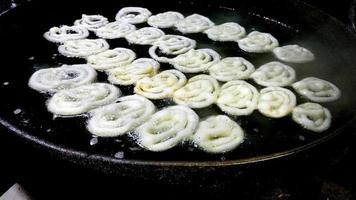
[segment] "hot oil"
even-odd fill
[[[311,142],[333,132],[341,123],[349,118],[351,114],[345,107],[349,102],[342,100],[341,107],[339,102],[324,104],[331,109],[334,117],[332,127],[327,131],[317,134],[304,130],[291,120],[290,116],[279,119],[271,119],[261,115],[257,110],[250,116],[237,117],[231,116],[244,130],[246,134],[246,141],[233,151],[225,154],[212,155],[198,150],[191,142],[185,142],[185,144],[164,152],[155,153],[144,150],[136,144],[134,139],[128,136],[122,136],[114,138],[94,138],[86,129],[87,116],[67,118],[55,118],[46,110],[46,96],[30,89],[27,85],[27,81],[33,72],[42,68],[53,67],[63,64],[76,64],[85,63],[85,59],[67,58],[58,54],[57,45],[45,40],[41,35],[50,27],[62,24],[70,24],[81,15],[80,10],[70,9],[66,15],[50,12],[41,14],[47,15],[46,23],[38,24],[34,32],[29,33],[30,40],[21,40],[20,44],[29,46],[37,45],[35,49],[28,48],[19,54],[24,57],[13,61],[15,65],[23,66],[20,76],[14,69],[10,76],[14,74],[18,75],[11,84],[2,86],[11,96],[6,108],[7,112],[11,115],[14,122],[24,121],[28,123],[20,123],[21,127],[42,139],[69,148],[84,151],[90,153],[131,160],[166,160],[170,161],[179,160],[201,161],[206,160],[233,160],[265,155],[291,149]],[[281,45],[297,43],[310,49],[317,55],[316,61],[308,64],[289,64],[296,70],[298,79],[308,76],[315,76],[322,75],[325,79],[333,81],[333,77],[327,74],[319,73],[321,66],[328,69],[332,68],[323,59],[328,52],[328,47],[315,37],[305,37],[302,30],[296,30],[277,21],[248,11],[240,12],[224,8],[214,9],[199,8],[195,6],[187,8],[185,4],[173,9],[181,12],[186,16],[195,12],[207,16],[217,24],[228,22],[236,22],[245,27],[247,32],[255,30],[271,33],[278,39]],[[211,48],[218,52],[222,57],[235,56],[243,57],[254,64],[256,68],[265,63],[276,60],[271,53],[261,54],[252,54],[241,51],[236,42],[216,42],[209,40],[205,34],[188,34],[184,35],[197,41],[197,48]],[[111,48],[120,47],[129,48],[135,51],[137,58],[144,57],[149,57],[148,52],[149,46],[131,45],[121,38],[116,40],[108,40]],[[195,109],[198,115],[203,119],[212,115],[224,114],[215,104],[207,108]],[[120,8],[99,12],[90,11],[94,14],[101,14],[108,17],[110,21],[114,20],[114,13]],[[156,100],[152,102],[159,108],[175,104],[169,100]],[[133,95],[133,87],[120,87],[124,95]],[[99,72],[98,82],[107,82],[106,74]],[[182,34],[172,29],[162,29],[167,34]],[[169,9],[156,9],[148,7],[153,13],[161,12]],[[172,69],[169,64],[161,64],[161,70]],[[15,109],[21,109],[20,114],[14,114]],[[303,98],[298,98],[299,103],[305,102]],[[252,80],[248,82],[259,88]],[[21,92],[21,97],[17,94],[15,90]],[[193,74],[186,74],[189,79]],[[345,89],[336,83],[341,89]],[[142,27],[148,25],[143,23]]]

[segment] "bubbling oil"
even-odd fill
[[[103,138],[93,137],[86,129],[86,121],[89,115],[74,116],[70,118],[63,118],[63,116],[54,116],[53,122],[49,126],[44,126],[44,130],[51,130],[51,137],[46,138],[56,143],[61,143],[69,147],[86,151],[90,153],[108,156],[119,159],[148,160],[190,160],[194,161],[213,160],[227,160],[240,159],[274,153],[296,147],[307,143],[320,137],[313,135],[299,127],[288,117],[280,119],[270,119],[255,111],[251,116],[229,116],[243,128],[246,134],[245,142],[232,151],[221,155],[213,155],[200,151],[193,142],[187,141],[180,145],[165,152],[154,153],[146,150],[137,144],[137,135],[134,131],[122,136],[110,138]],[[236,22],[245,27],[247,33],[256,30],[270,33],[278,39],[281,45],[297,43],[313,50],[316,42],[303,39],[302,31],[273,19],[265,17],[255,13],[243,12],[238,13],[233,10],[225,8],[220,8],[213,11],[206,10],[199,13],[208,17],[216,24],[227,22]],[[174,34],[186,36],[197,41],[197,48],[211,48],[220,54],[222,58],[227,57],[244,57],[257,67],[265,63],[276,60],[272,53],[256,54],[247,53],[239,49],[237,42],[218,42],[208,39],[205,34],[183,34],[173,29],[161,29],[167,34]],[[44,58],[48,53],[30,56],[28,60],[32,66],[32,71],[51,66],[65,64],[78,64],[85,63],[85,59],[67,58],[58,54],[56,48],[52,48],[50,58]],[[137,54],[137,58],[150,57],[148,53],[149,45],[137,45],[131,44],[122,39],[107,40],[111,49],[118,47],[129,48]],[[225,114],[215,104],[208,107],[194,110],[199,116],[201,120],[213,115]],[[300,78],[310,74],[310,69],[321,63],[315,62],[305,66],[305,64],[293,66]],[[175,104],[172,99],[152,100],[158,110]],[[133,94],[133,86],[119,86],[124,96]],[[40,97],[29,92],[37,104],[43,103],[50,94]],[[106,73],[98,72],[98,82],[108,82]],[[170,64],[161,63],[160,71],[174,68]],[[186,9],[182,7],[180,11],[186,16],[195,12],[190,9]],[[154,13],[162,12],[162,10],[148,8]],[[258,88],[262,88],[249,80],[248,82]],[[44,112],[44,107],[40,106],[39,114]],[[197,74],[184,74],[189,78]],[[298,103],[306,100],[298,98]],[[45,118],[49,118],[49,114],[43,114]],[[92,32],[89,38],[95,38]],[[143,23],[140,27],[149,26]]]

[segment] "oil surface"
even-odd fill
[[[22,16],[30,16],[25,19],[21,18],[10,23],[3,23],[7,31],[0,36],[4,38],[16,38],[16,40],[5,41],[5,45],[15,47],[16,51],[10,50],[4,55],[5,63],[9,68],[6,74],[1,74],[1,79],[0,89],[2,93],[4,102],[1,108],[1,114],[24,130],[47,141],[69,148],[86,152],[93,154],[104,155],[119,159],[138,160],[196,161],[215,160],[234,160],[266,155],[281,152],[307,144],[330,134],[354,117],[354,110],[350,108],[353,102],[352,91],[348,84],[352,79],[353,72],[348,73],[348,66],[339,67],[343,53],[335,50],[334,46],[326,42],[329,36],[320,34],[315,30],[304,30],[262,15],[250,10],[236,10],[225,7],[213,8],[209,5],[202,7],[192,5],[186,3],[179,2],[171,7],[160,8],[147,5],[118,5],[114,7],[99,8],[87,6],[68,8],[64,14],[60,8],[54,7],[43,10],[39,13],[28,13],[25,9],[17,12],[22,12]],[[207,16],[216,24],[227,22],[236,22],[245,27],[247,32],[255,30],[271,33],[279,40],[281,46],[296,43],[311,50],[316,55],[316,60],[306,64],[288,64],[296,70],[298,80],[309,76],[313,76],[328,80],[337,85],[343,93],[341,99],[337,101],[322,105],[329,108],[333,116],[332,124],[329,130],[321,133],[314,133],[303,129],[288,116],[280,119],[271,119],[261,115],[257,110],[250,116],[239,117],[229,116],[244,128],[247,137],[244,143],[230,153],[211,155],[194,148],[193,144],[187,143],[164,152],[156,153],[146,151],[139,147],[129,135],[113,138],[93,138],[86,128],[86,117],[56,118],[46,110],[47,96],[30,89],[27,85],[28,80],[32,73],[39,69],[58,66],[62,64],[76,64],[85,63],[85,59],[67,58],[58,54],[56,44],[49,42],[42,37],[43,33],[51,27],[64,24],[70,25],[83,14],[101,14],[113,21],[116,13],[122,6],[146,6],[153,14],[170,10],[177,10],[186,16],[193,13],[197,13]],[[265,63],[277,60],[271,53],[261,54],[253,54],[244,52],[239,49],[237,43],[231,42],[214,42],[201,33],[184,35],[197,41],[197,48],[210,48],[218,52],[222,58],[230,56],[237,56],[245,58],[254,64],[256,68]],[[108,40],[111,48],[122,47],[132,49],[137,54],[137,58],[148,57],[148,46],[130,45],[124,39]],[[225,114],[214,104],[207,108],[195,110],[201,118],[216,114]],[[168,100],[155,100],[155,105],[159,108],[174,104]],[[125,96],[133,94],[133,87],[119,87]],[[103,73],[99,73],[98,81],[107,83],[107,76]],[[183,34],[172,29],[161,29],[167,34]],[[160,70],[173,69],[169,64],[161,64]],[[303,98],[298,97],[298,104],[306,102]],[[259,89],[262,88],[249,80],[249,82]],[[140,24],[137,28],[148,26],[147,24]],[[96,38],[91,32],[90,38]],[[38,10],[38,7],[29,9]]]

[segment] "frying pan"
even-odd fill
[[[166,2],[137,0],[107,1],[103,0],[99,2],[61,0],[63,1],[29,1],[0,16],[0,36],[2,45],[0,83],[1,104],[0,109],[0,124],[14,134],[53,156],[108,173],[132,176],[144,176],[148,178],[161,178],[172,175],[184,177],[188,174],[207,172],[219,174],[229,174],[231,170],[236,172],[242,167],[258,165],[271,160],[277,160],[315,148],[347,130],[353,130],[356,108],[353,88],[356,84],[356,37],[341,23],[332,17],[311,6],[299,1],[289,0],[272,0],[268,1],[246,0],[233,1],[223,0],[164,1]],[[246,27],[247,31],[257,30],[270,33],[279,39],[281,45],[297,43],[313,51],[317,57],[314,63],[291,65],[296,71],[298,80],[311,75],[334,82],[342,90],[342,96],[338,101],[324,104],[333,113],[333,120],[330,129],[322,133],[313,133],[302,129],[288,117],[274,120],[262,116],[256,111],[249,117],[234,118],[246,130],[247,141],[231,153],[212,155],[197,150],[189,143],[166,152],[154,153],[142,150],[128,136],[111,139],[99,139],[97,144],[93,145],[92,136],[85,130],[85,117],[65,118],[54,118],[46,109],[45,102],[47,97],[32,90],[27,86],[27,82],[32,73],[39,69],[66,64],[81,63],[85,60],[65,58],[57,54],[56,45],[45,40],[41,35],[51,27],[66,24],[72,24],[75,19],[80,18],[82,13],[91,14],[102,14],[112,21],[117,11],[123,6],[139,6],[146,7],[153,13],[176,9],[186,15],[196,12],[207,16],[217,24],[230,21],[235,21]],[[239,50],[236,43],[227,43],[213,42],[201,34],[191,34],[187,36],[198,41],[198,48],[208,47],[217,50],[223,57],[232,56],[243,56],[257,66],[276,59],[270,54],[249,54]],[[129,46],[124,39],[108,41],[112,49],[117,46],[132,48],[139,57],[148,57],[147,46]],[[208,112],[219,112],[215,106],[206,110],[197,110],[202,117]],[[124,94],[130,94],[132,87],[120,87]],[[159,108],[168,105],[161,101],[154,101]],[[99,74],[99,80],[104,82],[107,77],[103,74]],[[166,29],[165,33],[180,34],[174,30]],[[118,158],[114,156],[118,151],[123,157]],[[171,67],[167,65],[161,65],[163,69]],[[298,98],[300,104],[306,99]]]

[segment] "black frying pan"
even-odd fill
[[[0,124],[12,132],[55,156],[91,167],[116,174],[139,175],[141,171],[155,171],[154,176],[161,176],[166,169],[172,169],[175,174],[184,174],[188,172],[209,171],[222,171],[227,168],[234,169],[243,166],[288,156],[317,146],[342,133],[354,123],[356,108],[353,88],[356,84],[356,55],[356,38],[343,24],[317,9],[298,1],[284,1],[280,0],[262,1],[247,0],[231,1],[165,1],[167,2],[131,0],[132,1],[101,1],[96,3],[87,1],[35,1],[23,4],[0,17],[0,33],[2,53],[1,57],[0,90],[2,101],[0,108]],[[96,145],[90,145],[91,135],[85,130],[85,118],[53,118],[44,105],[47,97],[28,88],[27,82],[32,73],[36,70],[61,64],[84,63],[82,59],[69,59],[58,55],[55,45],[45,40],[41,35],[51,27],[66,24],[70,24],[82,14],[102,14],[112,21],[117,11],[123,6],[139,6],[146,7],[154,13],[170,10],[177,10],[186,15],[196,12],[207,16],[217,24],[230,21],[235,21],[246,27],[247,31],[258,30],[272,33],[279,40],[281,45],[297,43],[310,49],[317,55],[314,63],[291,65],[296,69],[298,80],[311,75],[328,80],[336,84],[342,91],[342,98],[335,102],[322,104],[330,109],[333,115],[333,121],[330,129],[318,134],[303,130],[288,117],[274,120],[262,116],[256,111],[252,116],[235,118],[247,132],[247,141],[231,153],[212,155],[196,150],[188,145],[180,146],[166,152],[154,153],[141,150],[129,137],[121,137],[113,139],[100,139]],[[198,48],[207,47],[215,49],[224,57],[231,56],[243,56],[257,66],[275,59],[271,54],[248,54],[239,50],[236,43],[227,43],[213,42],[201,34],[192,34],[187,36],[198,40]],[[148,47],[142,46],[131,46],[139,57],[148,57]],[[112,47],[129,47],[125,40],[108,41]],[[196,110],[203,117],[206,112],[220,112],[214,106],[206,110]],[[124,158],[118,159],[113,156],[118,152],[124,152]],[[131,94],[132,88],[121,88],[124,94]],[[181,34],[173,30],[163,30],[167,33]],[[106,76],[101,74],[98,81],[105,81]],[[156,101],[157,107],[163,107],[162,102]],[[169,69],[169,65],[162,65],[162,69]],[[306,101],[298,98],[299,104]]]

